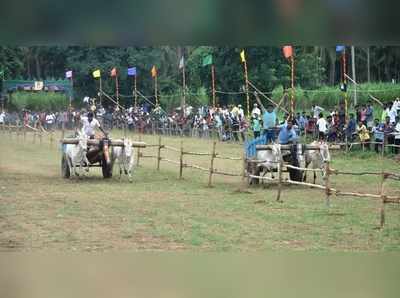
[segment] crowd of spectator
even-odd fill
[[[245,112],[241,105],[232,105],[219,107],[203,106],[196,109],[190,106],[185,107],[183,112],[179,108],[171,113],[166,113],[160,106],[152,109],[149,105],[133,106],[126,109],[106,109],[101,105],[96,107],[89,105],[84,109],[71,109],[57,112],[47,111],[38,112],[25,110],[18,112],[7,113],[1,110],[0,117],[0,123],[10,124],[21,123],[35,127],[40,126],[47,130],[66,128],[73,129],[79,126],[80,117],[90,110],[94,112],[101,125],[107,129],[120,128],[136,131],[142,133],[155,133],[169,135],[191,136],[201,138],[217,137],[221,141],[244,142],[250,138],[256,138],[261,135],[265,135],[269,143],[276,141],[277,136],[281,128],[286,125],[289,118],[289,114],[278,112],[279,107],[270,104],[265,107],[257,97],[259,104],[255,103],[250,113],[250,119],[246,117]],[[298,135],[313,139],[325,140],[329,142],[360,142],[368,149],[372,149],[370,143],[374,144],[374,150],[379,152],[383,142],[390,145],[400,145],[400,99],[385,104],[379,116],[372,103],[355,107],[355,112],[350,112],[347,120],[344,103],[329,111],[315,105],[308,111],[298,112],[291,121]],[[399,148],[393,147],[393,153],[399,153]]]

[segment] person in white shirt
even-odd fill
[[[107,134],[103,129],[100,124],[98,120],[94,118],[94,114],[91,112],[90,111],[87,115],[87,117],[82,117],[81,120],[82,126],[83,124],[82,130],[90,139],[94,139],[95,137],[96,129],[98,129],[103,133],[106,138],[107,136]]]
[[[323,108],[316,105],[313,105],[311,110],[312,110],[313,115],[315,119],[317,119],[322,111],[324,111],[324,109]]]
[[[5,113],[3,110],[0,114],[0,124],[4,124],[5,122]]]
[[[319,118],[316,124],[318,128],[319,134],[319,140],[325,140],[325,135],[327,134],[328,130],[328,124],[326,120],[324,118],[322,113],[320,113],[319,116]]]
[[[394,128],[395,138],[395,145],[400,146],[400,118],[398,115],[396,118],[396,123],[397,123]],[[396,147],[394,149],[395,154],[399,154],[400,150],[400,148]]]
[[[261,115],[261,111],[258,107],[257,103],[255,103],[253,107],[253,109],[251,113],[252,115],[256,114],[259,118]]]
[[[238,105],[238,113],[241,118],[244,118],[244,111],[242,107],[242,105]]]
[[[51,130],[53,127],[53,125],[55,121],[55,115],[52,113],[48,113],[50,114],[47,114],[45,119],[46,121],[46,128],[47,130]]]

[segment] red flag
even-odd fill
[[[288,59],[293,56],[293,47],[291,46],[284,46],[283,49],[283,53],[285,58]]]
[[[111,77],[116,77],[117,75],[117,69],[114,67],[111,71],[111,75],[110,73]]]

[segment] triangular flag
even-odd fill
[[[151,74],[153,78],[157,76],[157,70],[155,66],[153,66],[151,70]]]
[[[128,76],[136,76],[136,67],[131,67],[133,68],[128,68],[127,72],[128,74]]]
[[[67,79],[72,78],[72,71],[67,71],[65,74],[65,76]]]
[[[207,55],[203,60],[202,66],[204,67],[205,66],[213,64],[213,58],[211,54],[209,55]]]
[[[184,56],[182,56],[179,64],[179,69],[185,68],[184,67],[184,62],[185,64],[184,60]]]
[[[342,45],[338,45],[337,47],[336,45],[336,52],[340,53],[344,52],[345,48],[346,47]]]
[[[115,66],[111,71],[110,75],[112,76],[110,77],[116,77],[117,75],[117,70]]]
[[[293,56],[293,47],[291,46],[284,46],[283,49],[283,53],[285,58],[288,59]]]
[[[92,73],[94,78],[100,78],[101,76],[101,74],[100,70],[96,70]]]
[[[245,51],[243,49],[240,54],[242,64],[243,63],[247,62],[246,61],[245,55]]]

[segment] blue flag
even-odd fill
[[[128,76],[136,76],[136,67],[131,67],[133,68],[128,68],[127,72],[128,74]]]
[[[345,46],[341,45],[337,46],[336,47],[336,52],[341,53],[343,53],[345,49]]]

